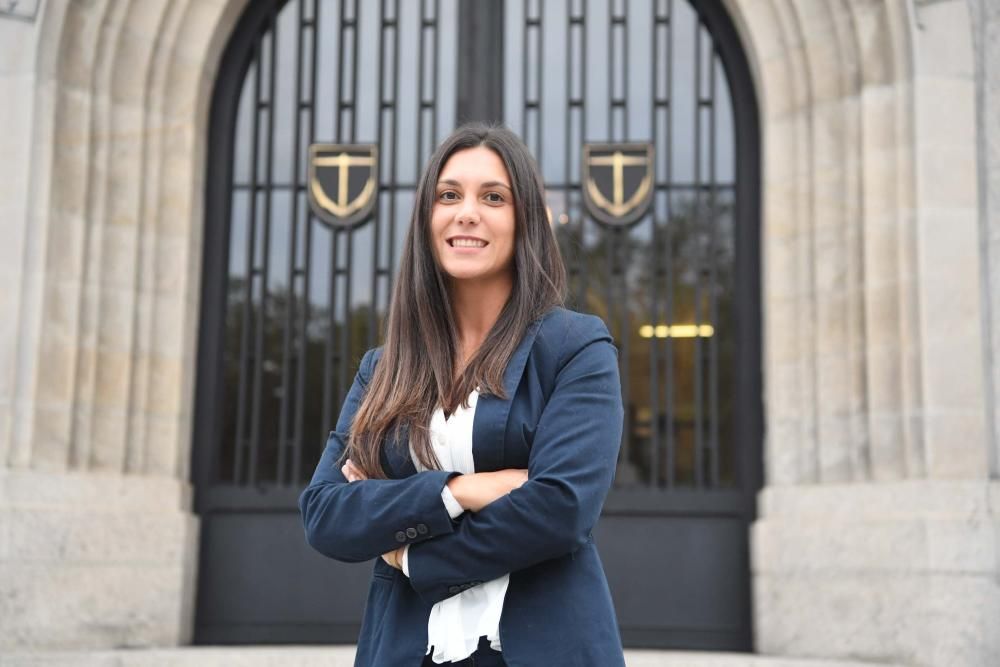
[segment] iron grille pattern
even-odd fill
[[[292,0],[275,6],[254,37],[247,61],[233,132],[231,203],[226,215],[229,232],[225,327],[221,362],[224,375],[220,435],[214,481],[241,486],[276,485],[295,488],[307,481],[364,350],[378,344],[420,168],[439,140],[454,126],[455,100],[454,65],[457,0],[363,1]],[[375,216],[351,229],[331,228],[312,215],[306,200],[308,146],[314,142],[379,144],[380,180]]]
[[[737,485],[731,416],[735,392],[732,364],[736,334],[733,316],[734,273],[735,135],[730,86],[712,35],[687,0],[559,2],[523,0],[506,4],[505,67],[521,74],[510,78],[505,89],[505,119],[527,142],[542,165],[553,223],[569,271],[573,308],[602,315],[619,344],[626,420],[616,486],[717,488]],[[655,149],[655,191],[652,212],[628,228],[604,226],[588,218],[581,202],[581,149],[585,142],[638,142],[651,142]]]

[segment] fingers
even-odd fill
[[[353,464],[349,458],[341,468],[343,476],[350,482],[353,482],[367,479],[367,477],[358,467]]]

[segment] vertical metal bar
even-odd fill
[[[504,24],[504,0],[475,0],[475,2],[458,2],[458,56],[456,118],[459,123],[474,120],[498,120],[503,118],[503,67],[504,37],[502,28]]]
[[[423,19],[425,12],[425,0],[419,0],[417,24],[418,30],[418,68],[416,89],[417,93],[417,106],[416,129],[417,134],[415,156],[415,172],[418,182],[425,157],[423,150],[423,119],[424,97],[424,72],[425,68],[424,57],[424,34]]]
[[[659,339],[657,335],[661,300],[659,274],[659,262],[654,258],[650,263],[651,278],[650,282],[651,298],[650,322],[653,329],[650,341],[650,399],[650,485],[657,488],[660,482],[659,469],[660,430],[659,417],[659,365],[658,361]],[[650,129],[651,139],[655,152],[657,147],[659,112],[658,85],[658,57],[659,15],[656,0],[652,2],[651,41],[651,124]],[[656,249],[660,230],[657,207],[661,195],[656,170],[659,159],[658,154],[652,166],[654,187],[652,210],[653,220],[652,247]],[[658,253],[653,252],[653,257],[657,257]]]
[[[629,335],[627,320],[623,314],[624,306],[615,296],[616,291],[621,295],[625,279],[620,254],[620,249],[625,231],[621,226],[604,226],[605,232],[608,273],[609,279],[606,284],[605,301],[608,311],[608,320],[617,323],[616,330],[611,331],[623,345]],[[615,110],[620,102],[615,97],[616,69],[615,47],[616,43],[616,19],[614,9],[614,0],[608,3],[608,44],[609,48],[608,69],[608,136],[615,141]],[[623,440],[620,451],[620,459],[631,465],[630,410],[627,397],[623,395],[625,410],[623,430]],[[621,356],[626,360],[622,363],[623,375],[622,381],[623,391],[627,393],[627,381],[628,357],[624,352]]]
[[[333,385],[334,375],[333,368],[334,360],[339,364],[344,362],[334,354],[337,331],[337,318],[336,314],[337,298],[337,277],[340,272],[339,266],[338,245],[340,230],[334,226],[330,233],[330,259],[328,321],[325,345],[323,407],[323,423],[327,428],[333,425],[332,409],[340,395],[339,387],[335,398]],[[342,0],[340,5],[339,26],[340,39],[338,46],[339,51],[335,109],[336,119],[336,133],[335,142],[343,142],[342,119],[344,79],[344,60],[345,52],[344,43],[346,4],[348,0]]]
[[[303,293],[299,324],[299,338],[302,343],[300,358],[301,371],[298,376],[298,382],[295,424],[295,440],[296,444],[292,478],[301,482],[301,464],[305,426],[306,381],[310,368],[308,361],[309,340],[308,335],[308,324],[310,316],[311,260],[313,216],[310,207],[305,207],[304,226],[305,224],[303,282]],[[315,136],[316,106],[316,93],[318,52],[319,0],[313,0],[313,4],[310,45],[311,49],[310,96],[308,105],[309,117],[309,144],[313,143]],[[315,434],[318,443],[322,443],[324,433]],[[321,432],[327,425],[327,421],[320,425]]]
[[[389,214],[389,251],[387,271],[387,278],[388,284],[387,293],[390,299],[394,289],[396,234],[396,218],[398,143],[398,114],[400,55],[400,0],[394,0],[394,11],[395,27],[393,39],[393,56],[394,60],[393,75],[393,89],[391,131],[392,159],[390,184],[392,188],[390,197]]]
[[[694,429],[695,437],[695,485],[700,489],[703,485],[703,439],[702,370],[702,338],[698,334],[701,322],[701,299],[700,258],[701,252],[700,247],[694,254],[695,275],[694,304],[694,324],[697,329],[694,339],[695,354],[694,369],[695,417]],[[701,42],[701,24],[699,18],[696,22],[695,28],[694,123],[694,192],[695,210],[694,223],[696,235],[700,242],[703,222],[701,218],[703,213],[701,183],[701,111],[700,107],[702,51]]]
[[[544,86],[543,82],[544,70],[544,58],[543,21],[544,11],[542,1],[537,2],[537,22],[535,26],[536,55],[537,59],[535,85],[536,83],[534,115],[535,126],[534,130],[535,146],[535,155],[540,173],[544,175],[543,167],[544,153],[542,139],[542,124],[543,96]]]
[[[587,139],[587,106],[586,102],[587,74],[587,14],[585,8],[581,4],[580,21],[580,66],[582,70],[580,96],[581,102],[579,118],[579,143],[581,150]],[[578,217],[578,235],[581,245],[580,262],[584,265],[579,273],[578,290],[578,303],[585,307],[590,271],[588,252],[585,238],[586,216],[582,208]],[[581,201],[583,182],[581,170],[581,182],[579,188],[577,202]]]
[[[718,214],[719,210],[716,183],[716,132],[715,77],[717,56],[713,40],[710,51],[709,92],[709,197],[712,226],[710,248],[710,318],[710,322],[714,329],[709,341],[709,390],[710,446],[711,458],[710,483],[712,487],[719,487],[719,454],[720,450],[719,435],[719,368],[718,351],[719,321],[716,282],[717,278],[716,271],[718,260],[716,256],[716,244],[719,223]]]
[[[529,86],[529,64],[530,56],[529,37],[529,25],[528,21],[530,8],[529,4],[531,0],[524,0],[523,9],[523,28],[522,37],[523,41],[522,58],[522,112],[521,127],[522,137],[527,144],[528,138],[528,110],[530,101],[529,97],[530,93]]]
[[[337,143],[341,141],[343,137],[342,126],[342,112],[344,87],[344,74],[345,66],[344,61],[345,51],[344,44],[345,40],[344,38],[346,27],[346,5],[348,0],[340,0],[340,6],[338,30],[339,35],[338,46],[338,52],[337,85],[335,91],[335,104],[334,108],[335,116],[335,135]]]
[[[359,35],[360,17],[358,4],[358,0],[353,0],[352,10],[353,21],[351,22],[352,46],[351,97],[350,115],[351,119],[350,142],[353,143],[357,141],[357,123],[358,67]],[[350,252],[347,257],[350,258]]]
[[[381,215],[382,208],[381,203],[385,184],[381,184],[381,162],[385,155],[382,144],[384,106],[383,93],[383,83],[385,76],[384,52],[388,25],[385,16],[386,0],[379,1],[378,71],[376,103],[376,143],[378,147],[378,158],[380,164],[376,165],[377,171],[374,172],[379,186],[375,195],[376,199],[373,215],[372,272],[371,287],[371,306],[369,310],[369,320],[367,348],[374,347],[377,327],[378,293],[378,284],[381,273],[379,262],[382,220]]]
[[[344,277],[343,281],[344,291],[343,295],[344,311],[343,328],[341,332],[339,362],[338,366],[339,376],[339,396],[345,396],[353,379],[348,374],[349,362],[353,361],[350,354],[352,335],[352,272],[350,268],[353,255],[353,243],[356,227],[352,227],[342,233],[346,235],[345,263],[342,269]],[[360,20],[358,0],[353,0],[351,30],[352,61],[351,78],[350,121],[349,143],[355,143],[357,139],[358,71],[359,28]],[[344,112],[349,111],[345,106]]]
[[[240,349],[239,374],[234,461],[233,466],[233,483],[238,485],[241,481],[246,433],[247,412],[246,408],[248,388],[247,383],[249,356],[253,283],[256,272],[254,265],[254,253],[256,242],[256,217],[259,140],[261,71],[261,48],[262,34],[256,36],[253,53],[254,78],[253,127],[250,190],[250,201],[248,226],[244,299]]]
[[[432,69],[432,113],[431,111],[432,123],[431,143],[432,151],[440,139],[439,135],[438,118],[439,112],[438,105],[440,88],[439,83],[439,68],[441,64],[440,41],[440,0],[435,0],[434,5],[433,32],[434,46],[433,50],[434,56],[434,65]]]
[[[670,189],[673,178],[672,162],[674,153],[672,125],[673,117],[673,99],[672,95],[673,73],[673,34],[674,0],[668,0],[666,61],[664,65],[666,69],[666,134],[665,143],[667,155],[665,162],[667,190],[667,206],[663,257],[667,263],[666,272],[666,324],[670,327],[673,323],[674,262],[672,214],[673,206],[673,197]],[[673,339],[667,335],[664,340],[665,372],[664,398],[665,403],[667,488],[672,488],[676,482],[676,433],[674,403],[675,388],[673,349]]]
[[[609,0],[608,5],[607,37],[608,51],[607,81],[608,97],[607,136],[609,140],[614,141],[614,60],[613,0]],[[606,243],[605,241],[605,253],[608,279],[605,285],[605,303],[608,313],[608,320],[612,321],[614,317],[613,283],[615,279],[615,271],[616,267],[614,262],[617,236],[614,229],[606,225],[601,225]],[[627,459],[622,451],[621,457]]]
[[[627,243],[628,236],[632,234],[632,227],[622,229],[621,237],[624,242],[621,247],[620,270],[621,276],[619,296],[619,304],[622,323],[620,327],[621,336],[621,369],[624,404],[626,408],[624,416],[624,442],[622,446],[627,449],[630,459],[635,445],[632,422],[634,413],[631,403],[631,381],[630,349],[632,334],[632,314],[631,305],[628,295],[628,282],[629,274],[625,267],[632,265],[629,251],[631,244]],[[624,70],[620,72],[623,98],[620,112],[623,116],[623,139],[628,140],[628,69],[627,6],[624,2],[622,7],[620,35]]]
[[[278,8],[272,10],[269,20],[270,41],[268,111],[268,142],[265,179],[265,197],[264,224],[262,250],[260,306],[257,312],[257,326],[255,332],[255,357],[252,413],[248,483],[252,485],[257,481],[259,451],[261,447],[261,425],[262,417],[264,349],[264,332],[266,321],[270,257],[271,216],[273,193],[275,92],[276,72],[276,61],[278,34],[276,23]]]
[[[607,137],[612,142],[616,140],[614,129],[615,89],[614,90],[615,51],[614,18],[614,0],[609,0],[608,5],[608,36],[607,40],[608,48],[608,62],[607,77],[608,99],[608,126]]]
[[[572,122],[571,120],[576,112],[577,105],[573,95],[573,90],[575,78],[573,68],[573,32],[575,28],[573,0],[569,1],[567,16],[566,59],[565,75],[567,84],[567,94],[565,110],[566,120],[564,127],[564,179],[567,195],[565,199],[567,203],[567,214],[569,213],[568,198],[568,192],[572,188],[571,153],[570,149]]]
[[[623,13],[621,16],[620,29],[622,48],[622,100],[624,104],[620,107],[623,120],[623,140],[628,141],[630,137],[629,128],[628,100],[629,92],[629,81],[628,32],[628,22],[627,5],[623,5]]]
[[[294,121],[293,167],[291,188],[290,233],[287,280],[288,289],[287,302],[283,332],[283,355],[278,436],[277,469],[277,484],[282,485],[286,484],[286,452],[296,446],[293,438],[288,438],[290,403],[298,399],[291,390],[290,367],[293,362],[293,328],[296,300],[298,221],[298,209],[299,195],[298,191],[300,162],[299,155],[301,123],[302,69],[303,13],[303,0],[297,0],[297,23],[298,37],[296,41]],[[296,374],[305,371],[299,362],[296,366]],[[300,340],[299,349],[303,347]]]
[[[565,72],[567,84],[566,116],[567,120],[564,127],[564,182],[566,186],[564,193],[567,219],[575,216],[572,204],[574,195],[574,189],[579,187],[579,183],[574,185],[572,177],[572,152],[571,148],[573,123],[572,119],[578,117],[582,101],[574,97],[574,92],[579,94],[580,90],[574,91],[574,84],[577,80],[574,64],[573,36],[575,31],[581,31],[583,27],[576,21],[575,0],[570,0],[567,15],[567,34],[565,59],[566,63]],[[575,282],[580,272],[579,267],[583,250],[581,246],[577,255],[565,258],[571,262],[569,274],[571,284]],[[575,304],[578,308],[581,304]]]

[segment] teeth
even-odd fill
[[[455,247],[483,247],[487,244],[485,242],[468,239],[454,239],[451,244]]]

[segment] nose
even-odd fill
[[[475,197],[465,197],[456,211],[456,221],[460,222],[479,222],[478,204]]]

